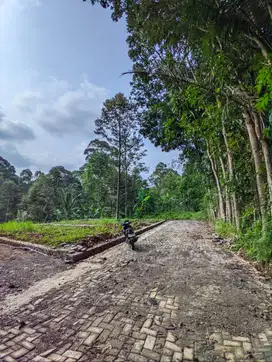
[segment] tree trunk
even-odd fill
[[[213,174],[215,179],[218,192],[219,210],[219,218],[225,221],[225,215],[224,202],[222,189],[217,172],[215,162],[210,152],[208,146],[207,148],[207,153],[210,161]]]
[[[261,126],[260,117],[255,113],[253,113],[253,118],[255,126],[255,131],[258,138],[260,142],[262,149],[266,171],[267,179],[269,193],[270,207],[270,211],[272,217],[272,170],[270,158],[269,153],[269,148],[267,140],[264,136],[263,131],[263,127]]]
[[[225,144],[227,152],[228,165],[229,173],[229,178],[231,189],[233,185],[233,184],[235,180],[235,176],[234,172],[233,161],[232,153],[229,147],[228,142],[227,135],[224,123],[223,121],[222,126],[222,131]],[[235,221],[236,228],[239,232],[240,228],[240,214],[239,207],[235,190],[232,190],[231,193],[232,208],[234,221]]]
[[[120,190],[121,172],[121,156],[122,152],[121,147],[122,147],[121,142],[121,126],[120,119],[118,123],[119,127],[119,141],[118,158],[118,170],[117,187],[117,192],[116,209],[116,219],[119,219],[120,213]]]
[[[224,190],[226,209],[226,220],[227,222],[231,222],[232,216],[231,204],[229,195],[229,191],[227,183],[227,176],[225,167],[224,162],[222,157],[220,156],[219,158],[223,175],[224,181]]]
[[[260,151],[254,125],[248,112],[244,114],[246,126],[248,132],[254,163],[256,175],[256,182],[258,193],[260,209],[263,231],[265,230],[265,219],[266,209],[265,190],[265,186],[263,178],[261,171],[262,167],[262,161],[260,155]]]
[[[128,201],[128,174],[127,167],[126,154],[125,156],[125,216],[127,219],[128,213],[128,209],[127,205]]]

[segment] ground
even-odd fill
[[[93,219],[89,220],[77,220],[65,221],[58,223],[36,224],[30,221],[21,222],[13,221],[0,224],[0,237],[5,237],[37,244],[41,244],[48,247],[58,248],[64,246],[62,245],[71,246],[83,242],[89,246],[93,246],[112,238],[122,235],[122,230],[120,222],[110,219]],[[138,230],[155,222],[156,222],[156,219],[151,219],[145,220],[133,219],[133,229]]]
[[[17,296],[8,296],[1,305],[2,311],[0,325],[0,361],[11,362],[39,361],[132,362],[149,362],[193,361],[197,362],[228,361],[272,361],[272,332],[271,287],[267,285],[253,267],[241,259],[212,242],[211,232],[206,223],[193,221],[172,221],[164,224],[140,237],[135,253],[125,245],[120,245],[77,265],[75,268],[60,272],[48,279],[39,282]]]
[[[68,269],[68,266],[59,259],[54,259],[49,256],[34,252],[27,251],[22,249],[0,244],[0,273],[1,277],[0,282],[0,303],[9,294],[17,294],[29,287],[38,281],[51,276],[58,272],[63,271]]]

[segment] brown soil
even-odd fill
[[[12,294],[16,295],[32,285],[38,281],[52,276],[56,273],[70,268],[64,264],[62,260],[38,253],[16,248],[6,245],[0,244],[0,301],[4,299],[7,295]]]

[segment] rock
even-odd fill
[[[25,327],[26,325],[27,324],[23,321],[20,321],[20,323],[18,329],[21,329]]]
[[[152,305],[158,305],[158,301],[156,299],[152,298],[150,298],[149,301],[151,304]]]

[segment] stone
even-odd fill
[[[189,361],[193,360],[193,349],[191,348],[185,347],[184,349],[183,356],[185,360],[189,360]]]
[[[152,319],[148,319],[144,322],[143,327],[144,328],[150,328],[152,324],[153,320]]]
[[[153,350],[156,340],[156,338],[150,335],[148,335],[146,339],[144,344],[144,348],[149,350]]]
[[[268,341],[267,337],[265,333],[260,333],[258,336],[261,342],[267,342]]]
[[[84,345],[91,346],[92,346],[94,342],[95,342],[98,337],[98,335],[93,333],[88,337],[87,337],[85,341],[84,340]]]
[[[171,357],[163,355],[162,356],[160,362],[172,362],[172,361]]]
[[[233,337],[234,342],[235,341],[242,342],[250,342],[250,339],[247,337],[243,337],[239,336],[241,337],[237,336],[239,337]]]
[[[153,351],[147,349],[143,349],[141,355],[142,353],[142,356],[146,357],[153,360],[159,361],[160,357],[160,354]]]
[[[90,332],[94,333],[99,334],[104,330],[101,328],[91,326],[91,327],[88,328],[87,331]]]
[[[241,346],[241,343],[236,341],[224,340],[224,345],[226,346],[237,347]]]
[[[80,359],[82,355],[82,353],[80,352],[74,351],[72,350],[68,350],[62,355],[69,358],[78,359]]]
[[[251,352],[252,350],[252,344],[248,342],[243,342],[243,347],[245,352],[248,353],[246,352]]]
[[[228,362],[235,362],[235,357],[233,353],[225,353],[225,357]]]
[[[224,343],[223,342],[222,334],[220,333],[214,333],[210,336],[210,340],[214,341],[220,344]]]
[[[156,337],[157,335],[157,331],[146,328],[142,328],[141,331],[141,333],[147,333],[145,334],[150,335]]]
[[[26,341],[22,341],[21,344],[21,345],[29,350],[33,350],[35,347],[35,345],[25,340]]]
[[[139,340],[135,342],[131,352],[134,353],[139,354],[141,352],[145,342],[143,341],[145,340]]]
[[[98,338],[99,342],[104,343],[105,343],[111,333],[111,331],[105,329],[104,331],[103,329],[103,331]]]
[[[139,355],[134,353],[130,353],[132,354],[129,354],[129,360],[135,362],[148,362],[148,358]]]
[[[183,357],[182,353],[178,352],[174,352],[173,358],[173,362],[182,362],[182,355]]]
[[[20,348],[20,349],[12,353],[12,357],[16,358],[14,359],[19,358],[23,356],[29,352],[29,350],[25,348]]]
[[[10,356],[6,356],[6,358],[5,356],[3,361],[6,362],[17,362],[14,358]]]
[[[181,347],[180,347],[173,343],[168,341],[166,341],[165,346],[165,348],[169,349],[173,351],[180,352],[182,351]]]
[[[175,343],[177,339],[177,337],[172,333],[174,332],[169,331],[167,332],[167,336],[166,340],[170,342]]]

